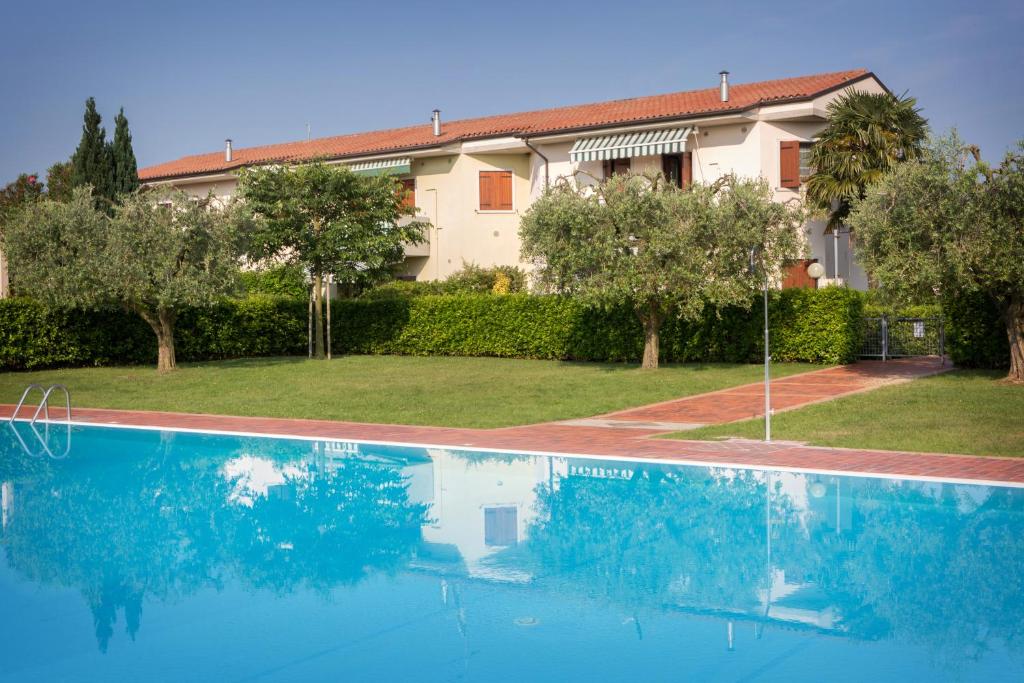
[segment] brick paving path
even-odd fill
[[[74,409],[74,421],[93,423],[239,432],[345,440],[383,441],[419,445],[429,445],[680,461],[701,464],[763,468],[786,468],[837,473],[943,479],[1024,485],[1024,458],[1005,458],[815,447],[783,442],[768,443],[737,440],[713,442],[649,439],[665,429],[641,424],[664,415],[674,421],[702,415],[702,419],[740,419],[752,416],[756,402],[749,394],[760,385],[747,386],[616,413],[614,417],[632,427],[600,426],[554,423],[484,430],[342,422],[78,408]],[[924,361],[898,361],[886,365],[866,363],[818,371],[779,380],[794,397],[803,396],[803,404],[937,372],[937,364]],[[9,416],[13,406],[0,406],[0,416]],[[722,410],[710,410],[716,403]]]
[[[853,365],[840,366],[781,378],[771,381],[771,400],[773,413],[788,410],[938,373],[952,369],[949,364],[942,365],[938,358],[927,357],[886,361],[862,361]],[[615,422],[663,423],[687,428],[711,424],[719,424],[764,416],[764,386],[759,382],[607,414],[594,419],[614,426]],[[586,421],[573,421],[574,424],[586,424]]]

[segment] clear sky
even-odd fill
[[[0,25],[0,183],[70,157],[80,137],[84,99],[94,95],[110,135],[116,110],[123,105],[129,119],[140,166],[222,148],[224,138],[233,137],[236,147],[305,139],[307,121],[315,137],[427,122],[435,106],[449,119],[716,86],[718,70],[729,69],[735,83],[863,67],[872,70],[895,92],[910,91],[938,132],[955,126],[993,161],[1024,135],[1024,1],[1002,0],[904,2],[896,0],[685,3],[662,0],[488,3],[243,1],[103,2],[5,2]]]

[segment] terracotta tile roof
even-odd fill
[[[730,86],[730,99],[726,104],[720,101],[718,87],[706,89],[525,112],[443,122],[442,136],[434,137],[430,122],[415,126],[255,147],[234,149],[232,162],[225,162],[223,151],[186,157],[141,169],[138,176],[144,181],[220,172],[255,164],[303,161],[319,158],[335,159],[405,151],[467,140],[514,135],[536,135],[649,121],[742,111],[761,104],[808,99],[871,75],[868,71],[861,69]]]

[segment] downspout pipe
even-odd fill
[[[549,160],[539,149],[532,145],[528,138],[523,138],[524,144],[544,161],[544,171],[545,189],[549,188]]]

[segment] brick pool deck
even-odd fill
[[[554,453],[587,456],[665,460],[698,464],[773,469],[791,469],[837,473],[1024,485],[1024,459],[818,447],[791,443],[736,440],[711,442],[657,439],[649,438],[667,430],[660,423],[700,419],[724,422],[759,415],[760,385],[749,385],[611,414],[598,427],[577,421],[491,429],[469,429],[357,423],[319,420],[287,419],[80,408],[74,409],[73,420],[84,423],[235,432],[358,441],[383,441],[404,444]],[[868,363],[811,372],[780,380],[772,386],[785,399],[779,404],[791,408],[943,371],[935,359]],[[1,405],[0,416],[9,416],[14,406]]]

